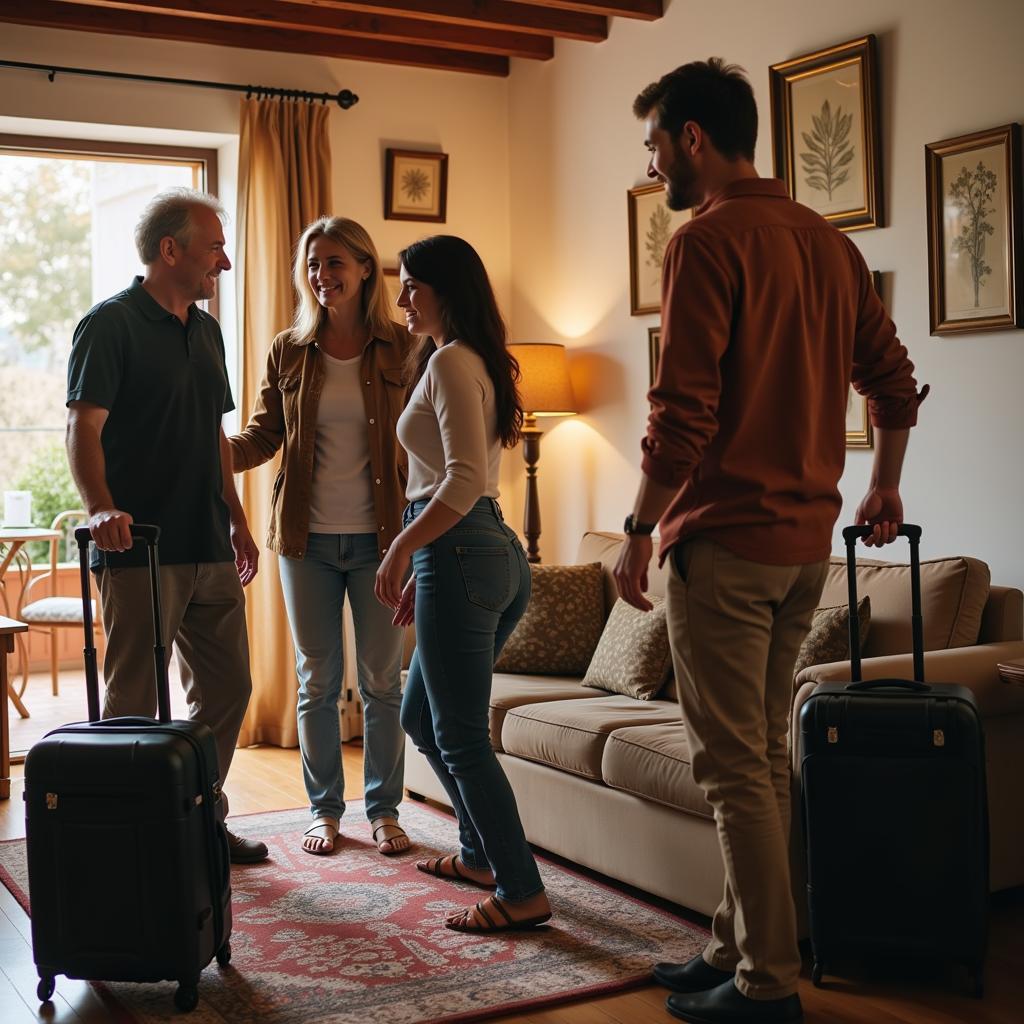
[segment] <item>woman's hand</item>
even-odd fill
[[[398,611],[403,597],[403,586],[410,567],[411,555],[397,537],[386,553],[377,571],[375,582],[375,595],[382,604]]]
[[[402,591],[401,598],[393,620],[393,625],[399,627],[409,626],[415,619],[416,578],[413,574],[406,583]]]

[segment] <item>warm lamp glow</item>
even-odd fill
[[[528,416],[561,416],[574,415],[577,411],[568,370],[565,346],[553,343],[520,343],[508,345],[509,351],[520,363],[521,377],[518,387],[524,411]]]

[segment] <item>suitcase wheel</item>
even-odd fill
[[[46,1002],[50,1000],[55,990],[55,978],[52,974],[41,977],[37,987],[37,996],[40,1002]]]
[[[816,987],[821,987],[821,985],[823,974],[823,964],[820,960],[815,960],[812,967],[811,977],[813,985]]]
[[[174,1005],[181,1011],[186,1013],[190,1012],[196,1008],[199,1002],[199,998],[197,986],[193,985],[180,984],[174,996]]]
[[[228,966],[230,962],[232,953],[231,949],[230,942],[226,942],[217,950],[216,958],[218,965],[223,968]]]

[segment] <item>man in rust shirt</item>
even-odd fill
[[[667,609],[673,656],[695,776],[714,808],[727,878],[708,948],[688,964],[659,964],[654,975],[678,993],[669,997],[668,1010],[682,1020],[784,1022],[801,1020],[797,981],[801,965],[789,870],[790,778],[787,738],[795,662],[825,582],[833,528],[842,504],[838,486],[845,460],[845,412],[850,381],[867,399],[876,439],[872,480],[855,518],[876,527],[867,544],[890,543],[903,516],[898,486],[904,454],[919,402],[912,366],[855,245],[818,215],[791,200],[781,180],[759,178],[753,164],[758,117],[752,91],[741,71],[714,60],[684,65],[643,90],[633,108],[645,122],[650,176],[664,182],[670,208],[696,210],[667,246],[663,269],[662,354],[643,451],[642,480],[615,575],[622,598],[640,609],[652,607],[644,595],[653,528],[660,523],[661,557],[671,559]]]

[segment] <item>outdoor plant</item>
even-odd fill
[[[14,485],[14,489],[30,491],[32,495],[32,516],[34,525],[41,528],[49,528],[53,520],[60,512],[79,508],[81,502],[69,469],[63,445],[55,441],[38,448]],[[37,542],[25,546],[33,562],[49,561],[49,544],[44,542]],[[58,561],[71,561],[77,559],[77,547],[66,535],[59,544]]]

